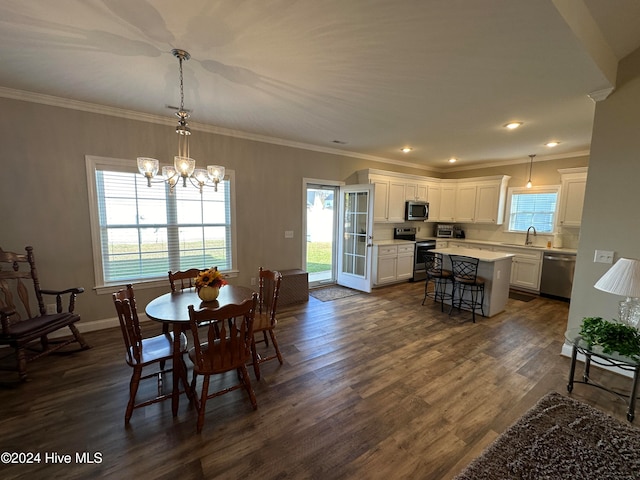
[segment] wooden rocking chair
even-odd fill
[[[81,349],[90,348],[74,324],[80,320],[80,316],[74,313],[75,301],[76,296],[85,290],[81,288],[70,288],[58,291],[41,289],[36,268],[32,246],[26,246],[26,254],[6,252],[0,248],[0,345],[8,345],[15,350],[17,363],[15,368],[21,381],[27,380],[27,362],[56,351],[74,342],[79,342]],[[58,340],[49,340],[48,335],[67,326],[73,336]],[[55,296],[56,313],[48,313],[43,295]],[[30,300],[25,282],[33,283],[37,311],[32,312],[35,306]],[[63,311],[63,299],[69,297],[67,310]],[[40,341],[40,348],[33,349],[36,341]]]

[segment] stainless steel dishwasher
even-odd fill
[[[554,252],[545,252],[543,256],[540,290],[541,295],[570,300],[576,259],[576,254]]]

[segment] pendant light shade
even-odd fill
[[[532,169],[533,159],[536,155],[535,154],[531,154],[529,155],[530,159],[530,164],[529,177],[528,181],[526,185],[526,188],[532,188],[532,181],[531,177],[532,173]]]

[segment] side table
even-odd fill
[[[572,346],[572,354],[570,370],[567,388],[568,392],[572,392],[574,383],[582,383],[597,387],[609,392],[628,402],[627,419],[631,423],[635,415],[635,406],[640,368],[640,360],[623,356],[615,352],[605,354],[599,346],[589,345],[579,334],[580,329],[570,329],[565,334],[565,340],[567,344]],[[615,367],[627,371],[633,371],[633,376],[630,394],[620,393],[597,383],[589,377],[591,364],[592,363],[606,367]],[[585,358],[584,368],[582,380],[574,380],[578,352],[583,354]]]

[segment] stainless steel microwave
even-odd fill
[[[429,207],[428,202],[411,201],[407,201],[405,207],[405,220],[410,221],[424,221],[428,219]]]

